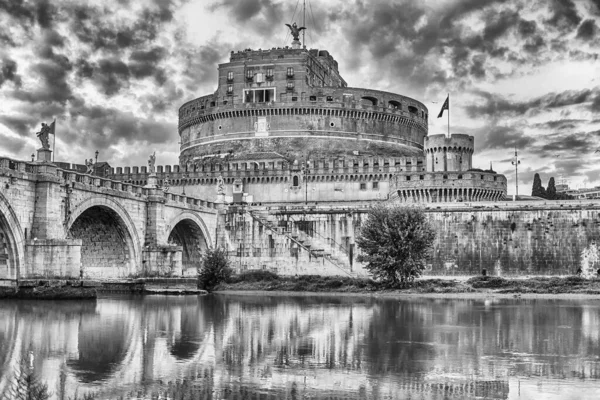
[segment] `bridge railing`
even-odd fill
[[[23,173],[34,174],[56,174],[56,177],[66,183],[78,183],[91,186],[98,188],[105,188],[121,192],[130,193],[138,197],[149,194],[157,189],[144,187],[127,182],[92,175],[72,170],[68,170],[62,169],[50,164],[24,161],[4,157],[0,157],[0,169],[5,169]],[[183,203],[189,206],[201,207],[215,209],[217,208],[214,202],[185,195],[169,193],[165,193],[165,198],[169,201]]]
[[[101,187],[123,192],[131,193],[137,196],[148,195],[152,191],[157,189],[144,187],[127,182],[101,177],[91,175],[70,170],[57,169],[58,176],[67,182],[75,182],[100,188]],[[166,199],[175,202],[184,203],[188,205],[216,209],[215,203],[205,200],[189,196],[170,193],[165,194]]]

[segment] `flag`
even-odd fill
[[[448,110],[449,112],[449,95],[448,95],[439,113],[437,118],[441,118],[443,115],[444,110]]]

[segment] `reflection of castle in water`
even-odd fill
[[[10,382],[10,371],[21,355],[30,350],[36,354],[34,367],[58,398],[94,391],[108,397],[140,392],[149,394],[174,389],[166,383],[178,379],[190,383],[186,390],[196,393],[219,393],[220,398],[232,398],[243,393],[262,393],[273,398],[306,394],[344,398],[374,398],[419,392],[424,399],[447,398],[508,398],[511,377],[577,378],[599,379],[598,346],[600,320],[597,308],[587,306],[559,307],[539,307],[533,302],[516,307],[473,301],[378,301],[352,298],[338,299],[231,297],[208,298],[147,298],[139,300],[104,299],[95,303],[2,303],[0,315],[0,398]]]

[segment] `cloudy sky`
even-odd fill
[[[371,88],[405,94],[424,102],[431,112],[430,134],[446,133],[446,118],[435,118],[447,93],[451,96],[451,132],[474,134],[476,143],[475,167],[492,168],[508,176],[510,193],[514,192],[514,170],[510,162],[516,145],[520,156],[519,183],[522,193],[530,192],[534,172],[539,172],[545,185],[550,176],[566,178],[572,187],[600,185],[600,119],[600,0],[396,0],[309,0],[306,20],[308,48],[328,49],[339,62],[340,71],[350,86]],[[296,11],[296,21],[301,22],[296,0],[0,0],[0,155],[26,159],[40,146],[35,134],[41,123],[57,119],[56,159],[82,163],[98,149],[100,157],[115,166],[144,165],[150,152],[157,151],[157,164],[176,164],[178,154],[177,109],[183,102],[216,90],[217,63],[227,61],[230,50],[268,48],[290,44],[286,26]]]

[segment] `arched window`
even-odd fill
[[[299,187],[299,178],[296,174],[294,177],[293,175],[293,182],[292,186],[295,187]]]

